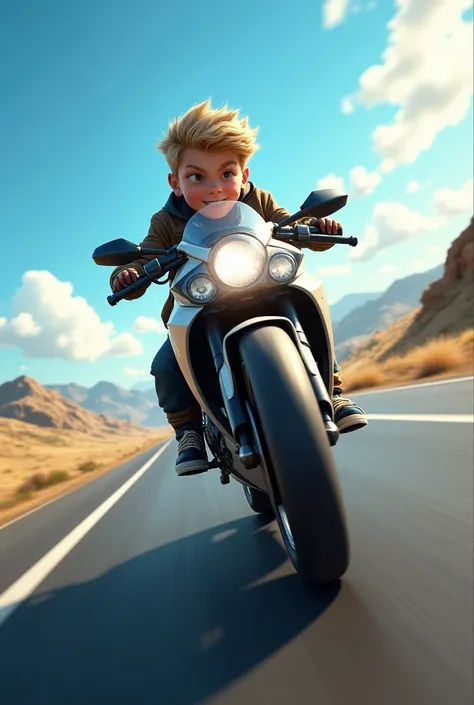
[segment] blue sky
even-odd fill
[[[397,278],[433,267],[444,260],[447,247],[469,221],[472,211],[472,11],[467,0],[444,2],[344,0],[241,3],[205,11],[201,5],[185,0],[178,6],[145,0],[64,0],[24,1],[4,0],[0,4],[0,141],[0,238],[3,263],[0,296],[0,383],[25,373],[44,383],[74,382],[90,386],[103,378],[126,387],[148,378],[149,362],[165,337],[152,326],[159,316],[166,292],[156,286],[139,300],[110,308],[107,302],[109,268],[95,266],[90,255],[97,244],[121,236],[138,242],[147,233],[150,217],[168,198],[167,165],[155,147],[170,119],[210,96],[215,106],[226,102],[249,116],[251,125],[260,127],[260,149],[250,163],[252,181],[273,193],[278,202],[293,212],[312,189],[342,181],[351,198],[339,215],[347,233],[359,236],[362,246],[350,252],[343,245],[324,253],[307,253],[306,269],[323,278],[330,303],[351,292],[383,290]]]

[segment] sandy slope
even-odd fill
[[[31,500],[22,503],[22,511],[33,503],[37,503],[58,494],[69,490],[71,486],[86,482],[98,474],[117,465],[123,460],[136,454],[154,445],[170,435],[171,429],[167,427],[156,429],[134,429],[128,436],[108,433],[93,436],[89,434],[64,429],[42,428],[14,419],[0,418],[0,505],[10,499],[20,486],[35,474],[61,470],[69,473],[70,478],[61,484],[49,487],[34,493]],[[91,472],[84,472],[79,469],[80,464],[95,462],[99,467]],[[0,516],[5,513],[0,509]]]

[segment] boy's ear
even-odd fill
[[[250,171],[249,167],[245,167],[242,172],[242,184],[244,185],[248,182],[250,173]]]
[[[174,192],[176,196],[181,196],[182,194],[177,178],[171,173],[169,173],[168,176],[168,182],[171,188]]]

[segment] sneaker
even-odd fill
[[[351,399],[344,397],[339,394],[335,394],[332,399],[334,411],[334,420],[341,434],[351,432],[359,429],[367,425],[367,419],[363,410],[354,403]]]
[[[179,435],[178,442],[178,454],[175,467],[178,476],[182,476],[198,474],[209,470],[209,465],[203,437],[202,433],[191,429],[186,429]]]

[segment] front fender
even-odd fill
[[[314,376],[319,376],[319,371],[310,348],[300,342],[297,332],[293,324],[288,317],[281,316],[259,316],[248,320],[236,326],[225,335],[223,343],[224,367],[227,368],[223,372],[229,397],[230,399],[234,394],[233,381],[233,377],[230,372],[234,358],[234,354],[237,349],[237,344],[239,339],[245,331],[259,327],[263,327],[269,325],[275,325],[284,329],[292,339],[301,356],[309,375]]]

